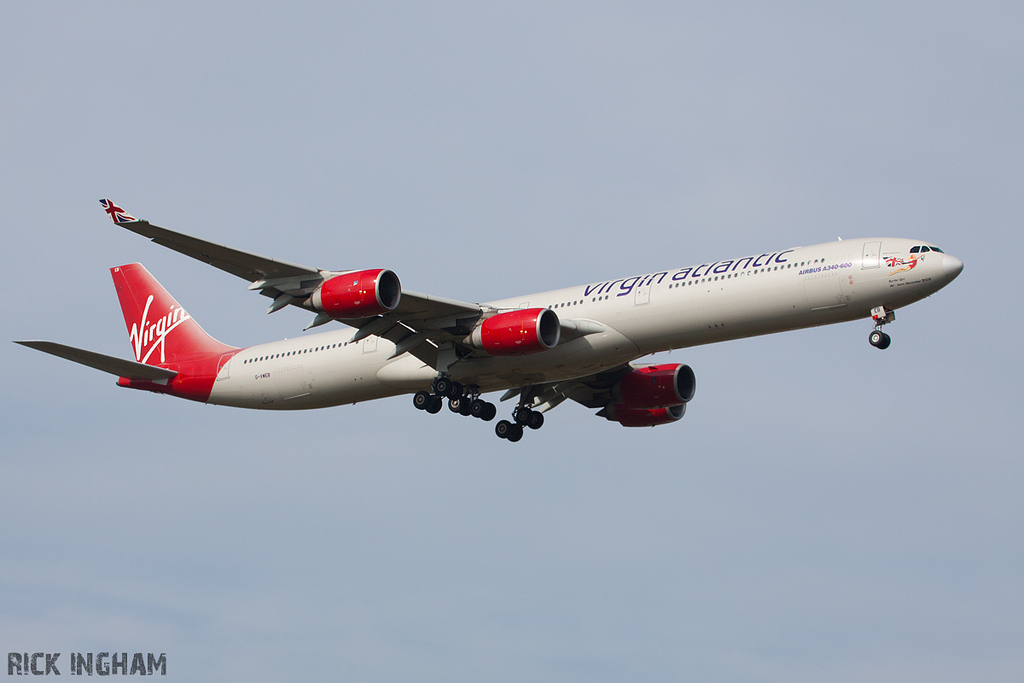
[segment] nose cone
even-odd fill
[[[945,276],[950,280],[954,279],[960,274],[963,269],[963,263],[957,258],[948,254],[944,254],[942,263]]]

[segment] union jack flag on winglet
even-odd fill
[[[116,205],[109,199],[99,199],[100,202],[106,212],[115,224],[131,222],[134,222],[138,220]]]

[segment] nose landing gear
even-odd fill
[[[895,321],[895,315],[894,311],[889,310],[884,307],[881,306],[873,308],[871,312],[872,318],[875,322],[875,328],[869,336],[869,343],[876,348],[884,350],[890,346],[891,342],[890,336],[881,331],[881,326]]]
[[[869,343],[873,346],[880,349],[887,349],[891,343],[891,337],[885,333],[878,329],[874,329],[869,336]]]

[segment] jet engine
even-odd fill
[[[682,418],[685,412],[686,404],[681,404],[662,408],[644,409],[636,409],[630,408],[620,403],[613,403],[605,407],[598,415],[617,422],[626,427],[650,427],[674,422]]]
[[[488,353],[493,356],[508,356],[523,355],[541,352],[555,347],[559,343],[561,327],[557,315],[551,309],[543,308],[517,310],[494,315],[482,321],[467,338],[467,343]]]
[[[347,319],[372,317],[395,309],[401,300],[401,287],[399,279],[395,273],[386,269],[375,269],[345,273],[328,279],[315,290],[311,297],[311,303],[316,310],[325,312],[333,317]]]
[[[649,409],[664,408],[685,404],[693,398],[695,391],[695,376],[689,365],[679,364],[663,364],[639,367],[624,375],[612,389],[612,396],[615,401],[631,409]]]

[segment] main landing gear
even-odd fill
[[[875,329],[869,334],[869,343],[876,348],[884,350],[890,346],[891,342],[890,336],[881,331],[881,326],[895,321],[895,315],[894,311],[888,310],[883,307],[877,307],[871,310],[872,318],[875,322]]]
[[[522,437],[524,432],[524,427],[528,427],[535,430],[543,426],[544,421],[544,417],[543,413],[533,410],[524,406],[520,405],[515,410],[513,414],[514,423],[506,420],[502,420],[497,423],[495,430],[496,435],[500,438],[515,442],[519,441]]]
[[[497,412],[496,406],[480,398],[477,387],[466,387],[446,376],[438,376],[433,383],[431,392],[423,391],[416,392],[413,397],[414,407],[435,415],[442,409],[444,398],[448,399],[449,411],[465,416],[471,416],[487,421],[493,420]],[[544,424],[544,414],[525,406],[521,402],[512,413],[513,421],[501,420],[496,424],[495,432],[498,437],[514,443],[522,438],[525,428],[538,429]]]
[[[479,398],[478,392],[473,388],[468,389],[447,377],[437,377],[432,385],[433,393],[425,391],[419,391],[414,395],[413,400],[414,407],[432,414],[440,413],[444,398],[449,398],[449,409],[453,412],[466,416],[472,416],[489,422],[496,416],[497,410],[496,406]]]

